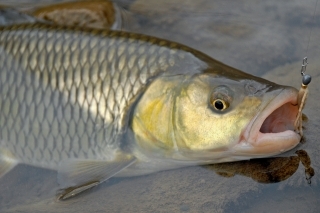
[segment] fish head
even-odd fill
[[[150,153],[159,157],[163,156],[178,160],[193,160],[200,163],[213,162],[211,163],[234,161],[275,155],[288,150],[296,146],[301,138],[294,130],[294,122],[298,113],[297,97],[299,92],[294,88],[275,84],[266,80],[251,76],[253,78],[223,76],[210,73],[203,73],[194,75],[182,75],[158,78],[148,88],[136,106],[132,126],[140,147]]]

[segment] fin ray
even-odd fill
[[[109,162],[104,160],[93,160],[89,159],[83,160],[79,159],[71,159],[63,161],[60,166],[58,170],[58,182],[62,188],[77,186],[88,183],[89,182],[96,181],[100,183],[110,178],[129,166],[135,162],[137,159],[131,156],[130,157],[126,157],[122,159]]]
[[[17,165],[17,163],[14,159],[11,153],[7,152],[3,150],[1,151],[0,152],[0,178],[2,177],[11,170]]]

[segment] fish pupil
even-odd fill
[[[221,110],[225,109],[224,108],[224,103],[223,105],[222,101],[218,100],[216,101],[215,101],[214,105],[216,109]]]

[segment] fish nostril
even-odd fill
[[[246,87],[247,92],[251,95],[255,94],[257,90],[253,85],[249,84],[247,84]]]

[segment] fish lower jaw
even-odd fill
[[[300,135],[291,130],[286,130],[286,131],[275,133],[263,133],[259,132],[255,136],[250,138],[247,140],[243,140],[238,143],[233,149],[235,153],[246,155],[258,156],[265,157],[279,154],[287,151],[293,148],[298,145],[301,139]]]

